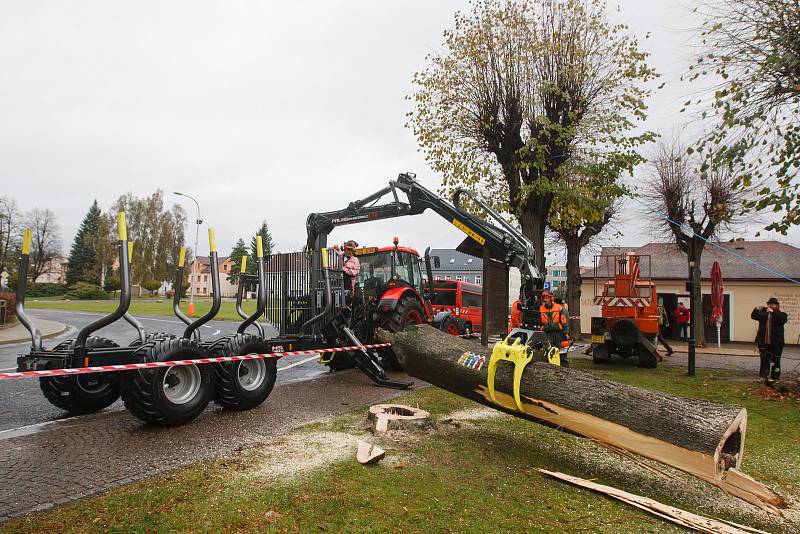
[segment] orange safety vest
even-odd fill
[[[567,318],[563,311],[562,305],[555,303],[553,303],[552,307],[548,309],[544,304],[540,305],[540,320],[542,327],[546,332],[565,331],[566,328]]]
[[[508,333],[510,333],[511,329],[520,327],[522,324],[522,315],[521,304],[520,300],[516,300],[512,305],[512,310],[510,319],[509,324]]]

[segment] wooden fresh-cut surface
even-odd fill
[[[492,401],[487,385],[488,364],[491,351],[468,341],[449,336],[427,325],[408,327],[403,333],[393,334],[381,330],[380,337],[390,342],[404,369],[408,374],[444,389],[507,413],[595,440],[658,461],[694,475],[762,508],[775,512],[784,505],[783,499],[771,490],[740,472],[747,427],[747,413],[743,407],[677,396],[603,380],[585,372],[536,362],[527,364],[520,383],[523,411],[518,409],[513,397],[513,364],[504,361],[498,364],[494,383],[496,402]]]

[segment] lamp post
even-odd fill
[[[193,317],[194,309],[194,305],[193,301],[195,282],[198,253],[197,254],[199,235],[199,229],[203,221],[201,217],[199,205],[196,199],[189,195],[177,191],[173,193],[178,196],[182,196],[188,198],[194,202],[197,208],[196,231],[194,250],[194,259],[190,283],[190,299],[188,309],[188,315]]]

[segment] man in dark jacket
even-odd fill
[[[773,297],[767,301],[767,306],[756,307],[751,314],[751,318],[759,322],[756,340],[760,353],[761,359],[759,376],[768,383],[780,379],[780,364],[781,356],[784,345],[784,327],[788,318],[787,313],[780,311],[779,301]]]

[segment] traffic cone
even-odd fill
[[[194,303],[189,303],[187,312],[189,317],[193,317],[194,315]]]

